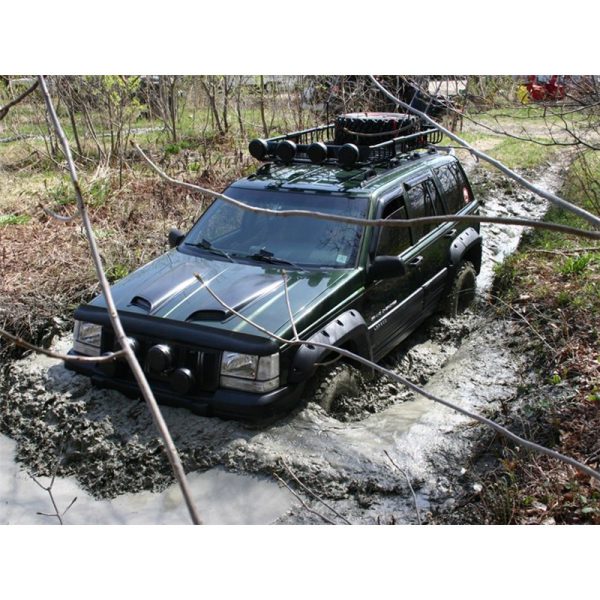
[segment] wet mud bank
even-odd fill
[[[323,523],[323,519],[306,506],[335,522],[343,522],[336,512],[353,523],[427,523],[431,512],[451,510],[459,491],[473,484],[470,475],[473,450],[490,433],[464,417],[379,377],[369,387],[365,404],[342,420],[332,418],[311,402],[264,429],[254,429],[240,423],[199,417],[181,409],[163,407],[163,412],[187,471],[205,472],[215,468],[238,474],[253,474],[273,483],[275,475],[287,482],[307,506],[296,499],[273,521],[279,523]],[[58,476],[74,477],[82,488],[97,500],[143,491],[162,492],[172,483],[170,468],[143,402],[127,399],[115,391],[93,389],[86,378],[66,370],[60,363],[44,357],[31,356],[5,365],[0,376],[0,431],[16,441],[16,458],[27,470],[40,475],[50,474],[58,462]],[[427,391],[471,410],[491,414],[510,411],[524,385],[532,383],[525,354],[510,321],[497,320],[487,306],[487,298],[493,279],[493,266],[517,248],[522,228],[483,224],[484,264],[478,281],[479,295],[472,309],[455,319],[433,318],[384,360],[383,365],[424,386]],[[470,174],[477,192],[485,201],[482,213],[541,218],[547,207],[546,202],[503,181],[495,174],[480,168]],[[555,163],[535,179],[538,184],[549,190],[558,189],[564,164]],[[60,338],[53,344],[59,350],[69,349],[70,338]]]

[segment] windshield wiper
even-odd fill
[[[230,254],[219,248],[213,247],[211,243],[207,240],[203,238],[200,242],[195,243],[189,242],[185,242],[185,244],[195,247],[199,247],[212,253],[217,254],[226,258],[231,262],[235,263],[236,261],[232,258]]]
[[[289,265],[301,271],[306,271],[306,269],[295,263],[291,261],[274,256],[274,254],[268,251],[263,248],[259,252],[249,255],[236,255],[254,260],[271,264],[284,264]]]

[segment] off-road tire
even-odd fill
[[[473,301],[475,297],[476,289],[476,281],[477,275],[474,265],[468,261],[462,261],[457,269],[447,295],[441,306],[441,312],[449,317],[455,317],[466,310]]]
[[[394,135],[407,135],[419,130],[419,120],[414,116],[402,113],[348,113],[337,117],[335,125],[335,144],[355,143],[359,145],[375,145],[392,139],[393,135],[385,132],[400,131]],[[354,135],[350,132],[364,135]]]
[[[309,394],[312,396],[312,400],[318,404],[328,413],[334,416],[344,411],[343,407],[344,403],[352,402],[355,397],[358,400],[364,393],[364,379],[363,375],[359,369],[347,363],[341,363],[329,368],[321,373],[317,372],[310,388]]]

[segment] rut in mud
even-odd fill
[[[453,490],[468,472],[471,446],[484,432],[465,418],[380,378],[371,384],[364,404],[338,421],[311,403],[269,427],[257,430],[240,423],[198,417],[183,409],[164,407],[163,412],[187,472],[222,467],[229,471],[271,477],[274,473],[293,484],[290,471],[353,523],[416,523],[415,500],[419,507],[421,520],[426,521],[428,508],[452,505]],[[169,465],[143,402],[125,399],[116,391],[91,389],[89,381],[50,359],[31,356],[5,367],[0,410],[0,429],[17,441],[17,459],[34,473],[49,474],[58,459],[60,476],[75,476],[81,486],[97,498],[110,498],[126,492],[161,491],[172,483]],[[485,298],[493,279],[493,266],[517,247],[521,231],[518,226],[482,225],[484,240],[483,268],[478,281],[480,294],[472,310],[455,319],[432,318],[383,361],[385,365],[447,400],[476,411],[499,410],[515,399],[524,380],[530,380],[523,353],[512,347],[517,344],[511,323],[494,319],[486,308]],[[470,176],[484,202],[483,213],[540,218],[546,210],[546,202],[502,181],[497,175],[482,169]],[[297,523],[322,521],[295,502],[276,522]],[[535,183],[553,191],[560,186],[562,163],[555,163]],[[61,339],[54,345],[63,351],[70,347],[70,339]],[[322,506],[320,510],[335,520]]]

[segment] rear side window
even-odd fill
[[[460,167],[456,161],[435,169],[435,172],[440,182],[442,191],[448,210],[451,214],[457,212],[467,203],[471,200],[468,185]]]

